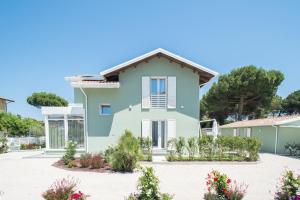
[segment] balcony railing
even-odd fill
[[[165,94],[161,94],[159,95],[152,95],[150,96],[150,100],[151,108],[166,108],[166,104],[167,98]]]

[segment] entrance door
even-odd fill
[[[165,121],[152,121],[152,130],[151,128],[152,134],[152,142],[153,148],[161,149],[165,148],[166,144],[166,125]]]

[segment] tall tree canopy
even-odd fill
[[[42,92],[37,92],[39,93],[34,93],[30,96],[27,99],[28,104],[32,105],[39,108],[42,106],[58,106],[60,107],[69,105],[68,104],[68,102],[63,98],[56,95],[57,94]]]
[[[283,111],[288,114],[300,114],[300,90],[297,90],[286,97],[283,102]]]
[[[279,86],[284,79],[284,75],[280,71],[272,70],[266,70],[262,68],[258,68],[255,66],[251,65],[232,70],[231,72],[220,76],[217,82],[213,84],[208,93],[204,95],[201,101],[200,106],[201,111],[200,112],[203,117],[205,115],[211,118],[216,118],[222,125],[229,116],[237,120],[241,120],[245,117],[256,118],[260,117],[264,111],[266,109],[270,106],[272,99],[275,95]]]
[[[283,111],[282,104],[283,104],[283,100],[281,96],[275,95],[272,99],[270,106],[266,111],[266,114],[269,114],[273,116],[273,117],[277,117],[281,115]]]

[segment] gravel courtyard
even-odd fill
[[[39,152],[14,152],[0,155],[0,190],[3,193],[0,199],[7,200],[13,200],[17,199],[28,200],[35,200],[42,199],[40,194],[44,191],[57,179],[70,176],[80,180],[80,190],[90,195],[90,200],[122,200],[132,192],[136,191],[136,183],[140,173],[137,172],[132,174],[108,173],[80,172],[71,172],[56,168],[51,166],[58,158],[23,158],[28,156],[41,153]],[[276,183],[280,175],[287,168],[295,170],[300,174],[300,160],[268,154],[261,154],[261,161],[256,164],[180,164],[146,164],[153,166],[160,181],[161,190],[175,195],[175,200],[197,200],[201,199],[206,189],[205,182],[205,178],[207,174],[212,168],[228,174],[231,178],[249,185],[245,200],[267,200],[271,199],[274,192]]]

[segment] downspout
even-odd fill
[[[277,150],[278,138],[278,126],[272,125],[272,128],[273,126],[276,130],[275,141],[275,154],[277,154]]]
[[[88,152],[88,125],[87,127],[88,123],[88,117],[87,113],[88,103],[88,98],[86,94],[80,85],[80,89],[83,94],[85,97],[85,128],[86,144],[86,152]]]

